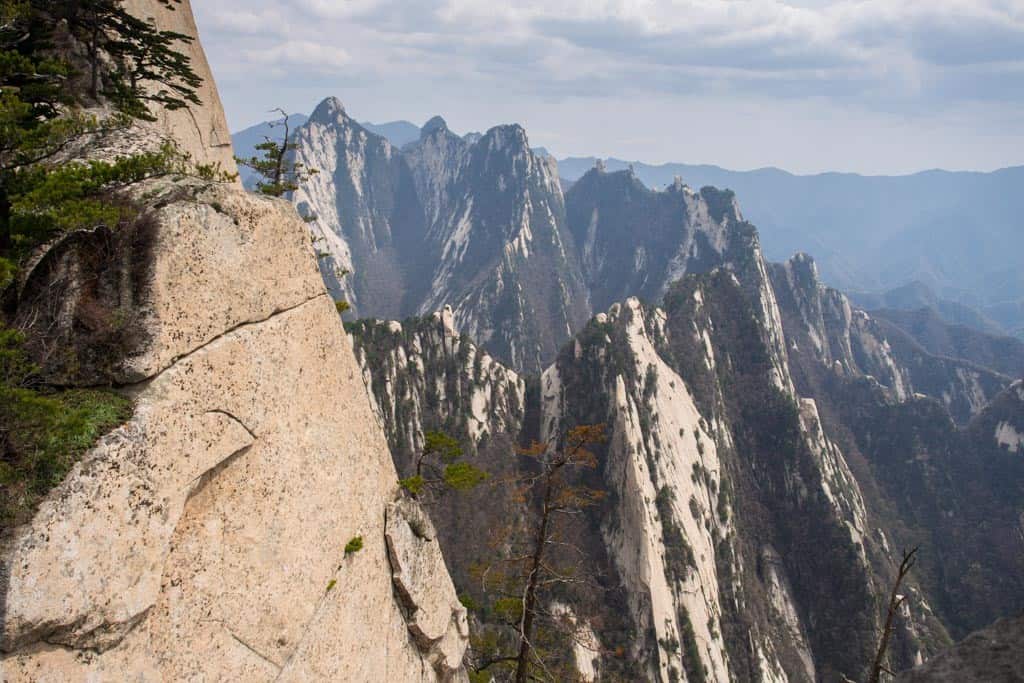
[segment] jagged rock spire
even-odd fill
[[[428,120],[421,129],[421,138],[429,136],[437,131],[448,130],[447,124],[444,118],[439,115],[437,115]]]
[[[314,121],[321,123],[331,123],[347,116],[343,103],[336,97],[331,96],[325,99],[317,106],[310,118]]]

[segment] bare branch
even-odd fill
[[[916,563],[916,556],[920,547],[915,547],[909,551],[904,551],[902,560],[899,566],[896,580],[892,588],[883,632],[868,681],[870,683],[879,683],[882,671],[892,674],[885,666],[886,655],[893,629],[896,614],[907,599],[906,596],[899,595],[900,586],[907,575]]]

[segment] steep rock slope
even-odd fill
[[[627,628],[629,674],[663,679],[830,680],[861,675],[876,642],[880,605],[901,547],[922,546],[921,568],[906,586],[909,601],[898,619],[891,664],[896,669],[920,663],[949,643],[949,637],[983,625],[1023,599],[1020,501],[1024,499],[1024,404],[1019,382],[988,399],[967,427],[957,427],[944,400],[917,393],[913,376],[873,319],[852,308],[842,295],[819,285],[810,259],[803,256],[773,269],[774,286],[730,262],[706,274],[688,276],[669,289],[662,309],[630,299],[593,319],[562,351],[534,390],[528,381],[522,418],[509,419],[510,375],[453,332],[450,312],[403,323],[362,322],[351,326],[367,380],[381,407],[402,406],[403,418],[384,417],[400,471],[408,462],[420,430],[448,428],[474,442],[474,434],[488,434],[478,465],[495,472],[508,471],[514,445],[535,438],[553,441],[573,424],[606,423],[611,440],[600,453],[602,486],[610,495],[580,539],[591,566],[601,567],[608,586],[607,604],[595,606],[577,595],[565,605],[594,631],[601,653],[614,651]],[[487,519],[506,519],[511,510],[476,500],[443,505],[441,543],[460,591],[472,586],[461,560],[472,555],[486,536],[462,520],[468,509]],[[577,660],[579,671],[608,672],[623,661],[586,652]],[[472,395],[479,396],[479,410],[466,405]],[[748,259],[761,260],[752,242]]]
[[[396,458],[408,457],[423,447],[425,430],[444,431],[477,447],[498,434],[518,434],[524,424],[526,401],[526,383],[514,372],[504,367],[476,345],[469,337],[456,331],[452,311],[449,307],[431,316],[398,322],[358,321],[347,326],[355,345],[356,356]]]
[[[345,114],[334,98],[324,101],[297,135],[296,160],[323,171],[292,196],[299,208],[318,217],[312,225],[330,289],[353,305],[353,316],[392,319],[429,314],[450,304],[456,326],[509,366],[523,372],[538,373],[592,313],[632,295],[657,303],[677,278],[723,266],[735,270],[742,284],[758,299],[767,335],[775,334],[777,313],[756,231],[743,217],[732,192],[707,187],[695,192],[678,181],[662,193],[646,189],[631,173],[591,170],[563,196],[554,159],[530,148],[525,131],[518,125],[496,126],[485,133],[461,137],[450,131],[442,118],[434,117],[421,128],[419,139],[397,150],[385,139],[371,134]],[[776,358],[777,381],[786,384],[781,337],[769,340]],[[337,269],[353,271],[339,281]]]
[[[49,497],[32,522],[16,530],[4,547],[4,668],[11,680],[32,679],[40,669],[58,678],[152,676],[172,680],[195,676],[299,679],[350,675],[365,679],[426,677],[433,657],[442,673],[456,670],[462,654],[458,646],[422,653],[411,641],[400,606],[394,599],[384,537],[385,507],[394,496],[397,478],[348,342],[316,272],[304,225],[287,205],[216,186],[161,209],[153,270],[154,290],[146,310],[152,341],[121,378],[138,405],[133,420],[106,438]],[[448,621],[458,644],[461,609],[443,575],[434,589],[449,596]],[[364,537],[364,551],[347,558],[341,548],[354,536]],[[384,647],[382,658],[364,657],[370,647]]]
[[[178,143],[179,147],[197,163],[218,165],[225,172],[234,174],[237,170],[225,114],[209,64],[200,41],[196,39],[190,44],[177,46],[189,60],[194,71],[203,81],[196,91],[202,106],[154,112],[158,119],[157,125]],[[135,16],[154,22],[160,30],[171,31],[187,36],[196,37],[198,32],[189,0],[174,4],[157,2],[153,0],[123,0],[123,6]]]
[[[791,354],[811,357],[840,377],[850,378],[868,376],[878,382],[894,400],[903,401],[917,394],[930,396],[943,402],[957,421],[964,425],[1013,380],[1008,377],[969,360],[932,354],[899,327],[854,308],[845,295],[822,284],[815,264],[809,255],[800,253],[783,264],[772,264],[770,271],[782,312]]]
[[[837,447],[822,433],[813,401],[798,402],[775,382],[771,351],[762,339],[757,314],[734,275],[719,270],[713,274],[686,280],[670,292],[665,310],[645,308],[633,299],[597,318],[544,375],[542,391],[545,430],[552,435],[571,424],[605,422],[612,429],[602,468],[618,509],[608,510],[601,526],[628,591],[634,618],[657,634],[652,663],[660,680],[730,679],[805,680],[859,674],[874,635],[872,573],[866,557],[866,518],[859,490]],[[814,546],[829,546],[828,555],[814,553]]]
[[[870,528],[859,489],[838,447],[825,434],[813,400],[794,401],[776,382],[773,360],[757,309],[734,274],[722,269],[674,288],[667,311],[646,307],[633,299],[592,320],[544,374],[538,391],[527,391],[525,421],[509,420],[502,402],[484,401],[484,410],[468,424],[486,423],[493,438],[477,455],[479,466],[498,473],[515,467],[511,450],[516,442],[536,438],[556,440],[564,428],[581,423],[607,423],[610,441],[601,452],[600,480],[609,497],[578,542],[586,549],[588,566],[601,567],[608,589],[596,606],[578,595],[567,606],[593,630],[599,646],[576,656],[579,671],[610,671],[622,666],[621,656],[607,655],[622,643],[633,674],[660,680],[833,680],[842,672],[858,676],[876,637],[873,597],[878,579],[870,561],[887,562],[887,556]],[[508,374],[471,368],[475,350],[454,353],[454,337],[441,314],[429,320],[398,323],[358,323],[351,327],[368,382],[382,406],[393,401],[434,428],[448,424],[462,430],[455,407],[464,404],[467,391],[503,395],[512,385],[493,381]],[[461,560],[479,551],[481,535],[462,519],[464,502],[454,501],[439,507],[439,526],[461,532],[442,534],[442,547],[461,591],[472,586]],[[385,419],[401,469],[407,461],[406,419]],[[496,520],[509,513],[472,502],[477,516]],[[441,379],[459,392],[440,391]],[[914,654],[924,647],[910,636]]]
[[[1024,423],[1024,408],[1010,379],[966,361],[933,356],[900,332],[879,324],[873,317],[851,308],[845,296],[820,284],[810,257],[800,255],[772,269],[789,347],[790,365],[798,392],[815,398],[826,429],[842,447],[864,493],[874,526],[883,530],[890,549],[921,546],[916,589],[923,600],[917,620],[936,618],[957,638],[1002,616],[1024,602],[1024,587],[1020,582],[1024,552],[1024,463],[1016,455],[1016,426]],[[936,629],[927,646],[933,650],[943,645],[943,634]]]
[[[238,187],[167,178],[140,189],[152,230],[147,248],[120,255],[127,259],[146,257],[126,270],[145,282],[144,298],[121,300],[142,333],[122,361],[66,377],[74,385],[98,373],[135,401],[133,419],[101,440],[48,495],[32,520],[5,533],[0,542],[0,677],[9,681],[70,680],[445,680],[462,677],[461,662],[468,638],[466,618],[421,511],[397,498],[397,476],[348,340],[316,268],[307,229],[288,203],[246,194]],[[42,291],[61,291],[63,305],[75,309],[90,291],[75,281],[75,251],[102,234],[76,234],[53,248],[62,250],[55,267],[34,265]],[[171,122],[163,133],[183,137],[182,147],[203,146]],[[220,106],[214,94],[195,119],[214,117]],[[344,550],[352,538],[363,539],[358,553]],[[187,2],[178,9],[191,16]]]
[[[423,449],[425,431],[439,431],[458,438],[465,451],[465,457],[496,481],[515,473],[518,465],[515,453],[527,423],[528,389],[524,379],[492,358],[489,354],[455,329],[451,307],[430,316],[408,319],[402,322],[359,321],[346,325],[352,337],[358,362],[389,441],[396,469],[403,478],[416,474],[415,458]],[[460,595],[470,595],[479,582],[470,571],[475,560],[487,560],[495,526],[517,518],[521,502],[513,501],[502,486],[496,490],[489,485],[445,496],[431,508],[445,559]]]
[[[678,179],[664,191],[649,190],[631,171],[608,172],[597,166],[581,177],[565,195],[569,225],[581,254],[580,261],[595,309],[600,311],[632,295],[653,303],[660,302],[670,284],[689,272],[705,272],[730,260],[729,256],[747,246],[733,243],[742,240],[742,234],[734,227],[744,222],[733,194],[708,187],[696,193]]]
[[[386,139],[368,132],[349,117],[339,100],[330,97],[319,105],[305,124],[297,129],[294,137],[296,161],[319,171],[294,193],[293,200],[302,212],[316,216],[311,225],[324,279],[334,296],[345,298],[359,315],[373,312],[384,317],[401,317],[409,306],[405,299],[416,300],[418,293],[408,293],[408,282],[415,282],[419,272],[409,267],[414,255],[420,253],[423,218],[409,169],[397,150]],[[351,277],[339,276],[342,271],[352,271]]]
[[[418,313],[426,314],[450,303],[457,327],[514,367],[537,371],[589,316],[588,296],[578,275],[572,243],[565,226],[565,209],[553,159],[537,156],[530,148],[525,131],[518,125],[499,126],[470,141],[454,137],[438,117],[424,127],[420,141],[405,149],[427,202],[429,242],[438,246],[441,256]]]
[[[336,295],[347,297],[357,316],[392,318],[427,314],[451,304],[457,324],[491,352],[518,368],[537,370],[589,315],[587,297],[574,264],[575,255],[564,222],[564,204],[553,163],[531,152],[524,130],[517,126],[499,126],[480,136],[461,138],[451,133],[439,117],[425,124],[419,140],[398,151],[385,139],[368,132],[346,115],[338,100],[330,99],[321,104],[308,123],[296,133],[296,159],[322,171],[292,197],[298,206],[317,216],[312,228],[324,257],[325,278]],[[352,276],[338,279],[338,270],[352,270]]]
[[[907,285],[930,288],[946,301],[941,305],[957,322],[995,320],[1006,332],[1019,336],[1024,325],[1024,280],[1015,255],[1024,249],[1024,234],[1018,229],[1023,199],[1014,191],[1024,179],[1024,167],[1004,168],[990,173],[930,171],[899,177],[871,177],[837,173],[797,176],[775,168],[738,172],[705,165],[667,164],[656,166],[616,159],[605,159],[609,171],[633,167],[637,176],[651,188],[665,188],[679,175],[696,187],[710,185],[734,190],[743,200],[749,219],[760,227],[768,258],[781,261],[796,251],[809,251],[818,257],[828,284],[849,291],[877,292]],[[595,165],[595,158],[560,159],[563,177],[575,181]],[[978,309],[982,315],[970,312],[964,305]],[[882,306],[866,304],[868,310]]]
[[[774,381],[781,387],[790,388],[780,316],[756,229],[744,220],[733,192],[707,187],[696,193],[678,179],[662,193],[645,189],[631,172],[608,173],[596,166],[571,187],[566,198],[569,224],[577,245],[584,274],[596,311],[633,296],[655,304],[660,302],[671,285],[684,275],[705,273],[720,267],[734,272],[762,322],[759,329],[772,357]]]

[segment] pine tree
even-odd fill
[[[130,125],[132,118],[153,119],[149,106],[175,108],[199,102],[194,90],[201,84],[185,57],[173,48],[189,38],[160,30],[127,14],[118,0],[0,0],[0,292],[3,304],[0,314],[0,528],[24,521],[36,505],[101,434],[120,423],[131,413],[130,401],[110,390],[69,390],[48,385],[44,373],[27,351],[46,331],[13,328],[20,303],[33,292],[16,292],[12,285],[26,256],[65,233],[102,227],[111,233],[137,225],[143,208],[119,191],[148,178],[190,170],[188,162],[170,143],[156,150],[105,161],[82,159],[75,151],[93,136]],[[86,47],[92,89],[80,87],[75,51],[67,49],[68,34]],[[101,120],[83,110],[103,98],[111,98],[119,113]]]
[[[82,169],[60,168],[51,163],[77,142],[93,134],[126,125],[132,118],[153,120],[149,105],[172,109],[200,103],[195,91],[201,83],[185,56],[173,48],[179,43],[190,43],[191,37],[157,30],[153,25],[131,16],[117,0],[0,0],[0,287],[10,278],[14,259],[43,240],[57,227],[51,219],[63,215],[60,221],[66,227],[83,201],[126,183],[166,169],[174,163],[170,149],[119,161],[116,165],[93,163],[86,167],[96,172],[91,180],[82,177]],[[70,34],[85,45],[91,72],[91,93],[74,92],[74,67],[59,56],[54,47],[56,33],[64,21]],[[104,120],[82,113],[80,105],[101,96],[110,97],[121,113]],[[49,188],[51,200],[59,196],[68,203],[63,207],[52,205],[42,215],[31,201],[19,214],[19,198],[27,198]],[[108,56],[117,67],[109,74],[102,73],[102,65]],[[177,0],[160,0],[171,9]],[[95,182],[106,176],[109,183]]]
[[[261,177],[255,187],[256,191],[262,194],[275,197],[281,197],[298,189],[301,184],[320,171],[316,169],[308,168],[300,162],[296,162],[292,153],[296,146],[292,140],[292,132],[290,124],[290,115],[279,108],[272,111],[281,115],[281,119],[270,124],[271,128],[283,127],[283,134],[280,140],[264,135],[264,141],[255,146],[258,154],[247,158],[236,157],[236,162],[255,171]],[[306,220],[310,222],[314,218],[306,216]]]
[[[415,498],[425,503],[433,502],[438,496],[448,490],[463,491],[471,489],[485,481],[489,477],[486,473],[468,462],[460,461],[463,455],[463,449],[457,440],[444,433],[429,431],[424,435],[425,441],[424,446],[414,460],[415,474],[400,481],[400,485]]]
[[[600,503],[604,496],[602,491],[575,483],[577,474],[597,467],[597,458],[588,448],[605,440],[603,425],[585,425],[569,430],[558,449],[537,442],[519,453],[533,462],[532,472],[506,483],[517,490],[517,499],[524,504],[524,525],[511,525],[497,529],[493,545],[509,550],[507,556],[476,570],[489,593],[499,596],[490,611],[499,618],[498,632],[481,634],[474,645],[480,659],[475,665],[472,680],[513,680],[520,683],[530,680],[564,680],[572,675],[572,666],[564,656],[575,636],[573,625],[565,622],[564,615],[554,614],[549,608],[553,590],[573,584],[583,584],[596,588],[587,569],[565,558],[586,556],[576,545],[568,520],[579,518],[584,511]]]
[[[95,102],[103,97],[134,118],[153,120],[149,105],[169,110],[181,109],[200,102],[196,92],[202,81],[192,68],[190,59],[176,48],[192,43],[193,37],[176,32],[159,30],[151,23],[133,16],[123,6],[121,0],[48,0],[43,3],[57,20],[65,20],[72,35],[86,46],[90,71],[90,95]],[[103,59],[111,59],[116,66],[112,73],[103,74]],[[180,0],[159,0],[162,5],[173,11]]]

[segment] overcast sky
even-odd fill
[[[930,168],[987,170],[1024,163],[1024,0],[514,0],[192,0],[233,131],[266,119],[271,108],[307,113],[325,96],[337,95],[353,118],[378,122],[405,118],[419,125],[440,113],[454,131],[465,132],[516,121],[526,127],[532,145],[545,146],[557,156],[609,156],[653,162],[711,163],[736,169],[776,166],[796,172],[836,170],[870,173],[903,173]]]

